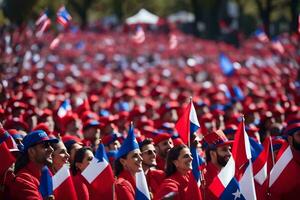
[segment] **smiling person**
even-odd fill
[[[65,146],[62,141],[60,141],[57,143],[52,145],[54,152],[53,151],[52,156],[53,162],[51,168],[53,173],[55,174],[64,164],[70,164],[69,161],[70,155],[69,155]]]
[[[15,171],[16,177],[14,182],[13,187],[12,199],[33,200],[43,199],[39,191],[40,180],[41,174],[41,169],[46,165],[52,165],[52,157],[53,149],[51,146],[52,143],[57,143],[59,139],[50,139],[44,131],[40,130],[37,130],[32,132],[25,136],[23,142],[24,150],[21,156],[17,159],[15,167]]]
[[[163,133],[156,135],[153,141],[157,152],[156,162],[157,160],[157,168],[161,170],[165,170],[166,160],[168,151],[174,146],[173,141],[170,135],[171,134],[165,133]]]
[[[136,195],[136,182],[135,177],[136,173],[142,171],[142,161],[141,152],[138,144],[134,135],[133,130],[129,132],[127,137],[124,141],[122,145],[117,154],[117,157],[115,161],[115,174],[118,178],[115,184],[115,188],[117,199],[128,200],[134,200]]]
[[[214,195],[209,189],[209,187],[214,178],[218,175],[222,168],[226,165],[228,161],[231,156],[231,146],[233,142],[233,141],[228,140],[223,131],[221,130],[216,130],[218,131],[211,132],[204,136],[205,144],[205,149],[207,165],[206,166],[204,176],[205,180],[205,184],[203,194],[205,198],[203,199],[217,199]]]
[[[193,179],[194,179],[192,172],[191,173],[192,167],[192,162],[193,158],[189,149],[186,145],[179,145],[172,148],[168,153],[165,174],[166,172],[166,178],[159,187],[158,191],[155,194],[154,199],[157,200],[165,199],[184,200],[201,200],[201,195],[200,190],[197,184]]]

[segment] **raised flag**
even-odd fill
[[[72,110],[71,103],[70,105],[70,101],[71,100],[67,99],[63,101],[59,108],[57,112],[58,117],[62,118],[67,115],[68,112]]]
[[[227,76],[231,76],[234,72],[234,69],[233,64],[227,56],[223,53],[222,52],[219,56],[219,64],[221,71],[222,69],[223,74]]]
[[[132,37],[132,39],[135,43],[140,44],[144,42],[146,38],[145,33],[142,27],[143,26],[137,26],[136,32],[135,33]]]
[[[274,38],[273,40],[272,38],[271,44],[272,48],[282,54],[286,51],[285,50],[282,44],[278,38]]]
[[[136,195],[135,199],[138,200],[149,200],[151,199],[145,175],[143,170],[141,171],[136,173],[135,177],[136,179]]]
[[[57,35],[51,42],[49,48],[52,50],[56,49],[60,43],[61,41],[61,39],[63,35],[61,34]]]
[[[0,175],[4,174],[15,161],[15,159],[13,155],[11,153],[8,147],[7,146],[5,141],[10,137],[7,131],[5,131],[2,127],[0,130],[0,156],[1,160],[0,169]]]
[[[101,198],[106,199],[113,199],[114,193],[113,189],[114,181],[114,177],[113,172],[105,152],[105,149],[102,143],[100,143],[97,150],[94,158],[82,173],[82,176],[87,180],[90,185],[92,192],[95,196],[101,196]]]
[[[39,190],[43,198],[46,198],[53,195],[53,185],[52,176],[50,171],[47,166],[44,166],[41,171],[41,175],[40,182]]]
[[[255,34],[255,35],[260,42],[268,42],[269,40],[269,39],[265,32],[261,29],[257,29],[254,34]]]
[[[65,7],[66,6],[61,6],[58,10],[56,14],[57,18],[56,17],[57,22],[63,26],[63,27],[67,27],[70,22],[72,19],[71,15],[69,13]]]
[[[193,176],[195,180],[196,181],[198,186],[202,185],[201,184],[201,174],[200,167],[203,163],[204,165],[204,161],[200,156],[197,151],[197,148],[193,146],[192,146],[190,150],[193,158],[192,163],[192,170]]]
[[[239,86],[235,85],[234,87],[233,85],[233,91],[237,100],[241,101],[244,100],[245,97],[244,96],[243,92]]]
[[[48,12],[47,10],[43,12],[37,20],[35,24],[37,28],[36,29],[36,35],[37,37],[41,37],[44,32],[50,27],[51,23],[51,21],[48,16]]]
[[[178,131],[179,135],[185,144],[188,144],[190,139],[191,134],[192,134],[197,131],[200,127],[196,112],[196,111],[193,104],[192,99],[191,99],[189,104],[183,113],[183,114],[177,122],[175,126],[176,130]]]
[[[172,50],[177,48],[178,44],[178,39],[176,35],[175,34],[171,34],[170,36],[169,43],[169,48]]]
[[[56,174],[52,177],[53,188],[55,199],[58,200],[68,199],[73,200],[77,200],[77,197],[75,189],[68,165],[65,165],[58,170]]]
[[[291,149],[288,143],[284,143],[280,150],[280,151],[278,154],[279,159],[277,161],[273,167],[270,173],[269,183],[269,187],[271,187],[273,184],[278,178],[285,169],[290,162],[293,158],[292,150]]]

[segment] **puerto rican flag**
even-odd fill
[[[256,200],[256,195],[252,168],[251,155],[251,151],[249,139],[244,126],[244,118],[239,126],[237,131],[235,137],[232,150],[232,155],[225,167],[221,170],[217,177],[215,177],[209,188],[215,196],[221,199],[239,199]]]
[[[36,35],[37,37],[41,37],[46,30],[50,27],[51,23],[51,21],[48,16],[48,12],[47,10],[43,12],[37,20],[35,24],[37,28],[36,29]]]
[[[71,100],[67,99],[63,101],[57,112],[58,117],[62,118],[67,115],[67,113],[71,111],[72,109],[70,102],[70,101]]]
[[[114,175],[106,154],[105,151],[104,144],[100,143],[95,155],[93,159],[87,167],[82,173],[82,175],[88,182],[91,189],[95,195],[101,196],[101,198],[106,199],[113,199],[114,194],[113,190],[114,182]]]
[[[205,162],[203,158],[198,154],[197,149],[196,147],[192,146],[190,150],[193,158],[192,163],[192,170],[193,176],[197,183],[198,187],[201,185],[201,173],[200,169],[201,165],[203,165]]]
[[[61,6],[58,10],[56,16],[57,14],[57,19],[56,17],[57,23],[58,23],[62,25],[63,27],[67,27],[72,19],[71,15],[69,13],[66,9],[65,6]]]
[[[192,99],[190,99],[190,102],[186,108],[183,114],[177,122],[175,126],[176,130],[178,131],[179,135],[185,144],[189,144],[190,140],[190,135],[197,131],[200,127],[200,125],[197,116],[196,111],[193,104]]]
[[[135,43],[140,44],[142,44],[145,40],[146,38],[145,33],[142,27],[143,26],[137,26],[136,32],[135,33],[132,37],[132,39]]]
[[[137,172],[135,177],[136,179],[136,195],[135,199],[138,200],[149,200],[151,199],[145,175],[143,170],[139,172]]]

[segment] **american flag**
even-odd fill
[[[57,23],[58,23],[62,25],[63,27],[67,27],[70,22],[72,19],[71,15],[69,13],[66,9],[65,6],[61,6],[58,10],[56,16],[57,14],[57,19],[56,17]]]
[[[38,37],[42,36],[43,33],[50,27],[51,23],[51,21],[48,16],[48,12],[47,10],[43,12],[37,20],[35,24],[37,28],[36,35]]]
[[[146,38],[145,35],[145,33],[142,27],[140,26],[138,26],[136,31],[132,38],[135,43],[140,44],[144,42]]]

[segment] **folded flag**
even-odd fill
[[[106,155],[104,145],[101,143],[99,146],[93,159],[90,163],[82,173],[82,176],[87,180],[90,185],[90,187],[93,191],[94,194],[100,196],[104,199],[113,199],[113,191],[114,177],[113,172]]]
[[[59,108],[57,112],[58,117],[62,118],[67,115],[68,112],[72,110],[71,103],[70,105],[70,101],[71,100],[67,99],[63,101]]]
[[[179,134],[179,135],[185,144],[188,144],[190,139],[190,135],[197,131],[200,127],[196,112],[191,98],[190,102],[183,113],[183,114],[179,119],[176,124],[175,127]]]
[[[69,13],[65,7],[66,6],[61,6],[58,10],[56,14],[57,18],[56,17],[57,23],[58,23],[62,25],[63,27],[67,27],[72,19],[71,15]]]
[[[38,37],[42,36],[43,33],[50,27],[51,23],[51,21],[49,17],[48,16],[48,12],[47,10],[43,12],[37,20],[35,24],[37,28],[36,31],[36,36]]]
[[[135,33],[132,37],[132,39],[135,43],[140,44],[144,42],[146,38],[145,33],[142,27],[143,26],[137,26],[136,32]]]
[[[229,76],[233,75],[234,71],[234,67],[233,64],[227,56],[223,53],[222,52],[219,56],[219,64],[220,68],[225,76]]]
[[[150,195],[146,179],[144,172],[145,171],[141,171],[137,173],[136,174],[136,195],[135,199],[138,200],[151,200]]]

